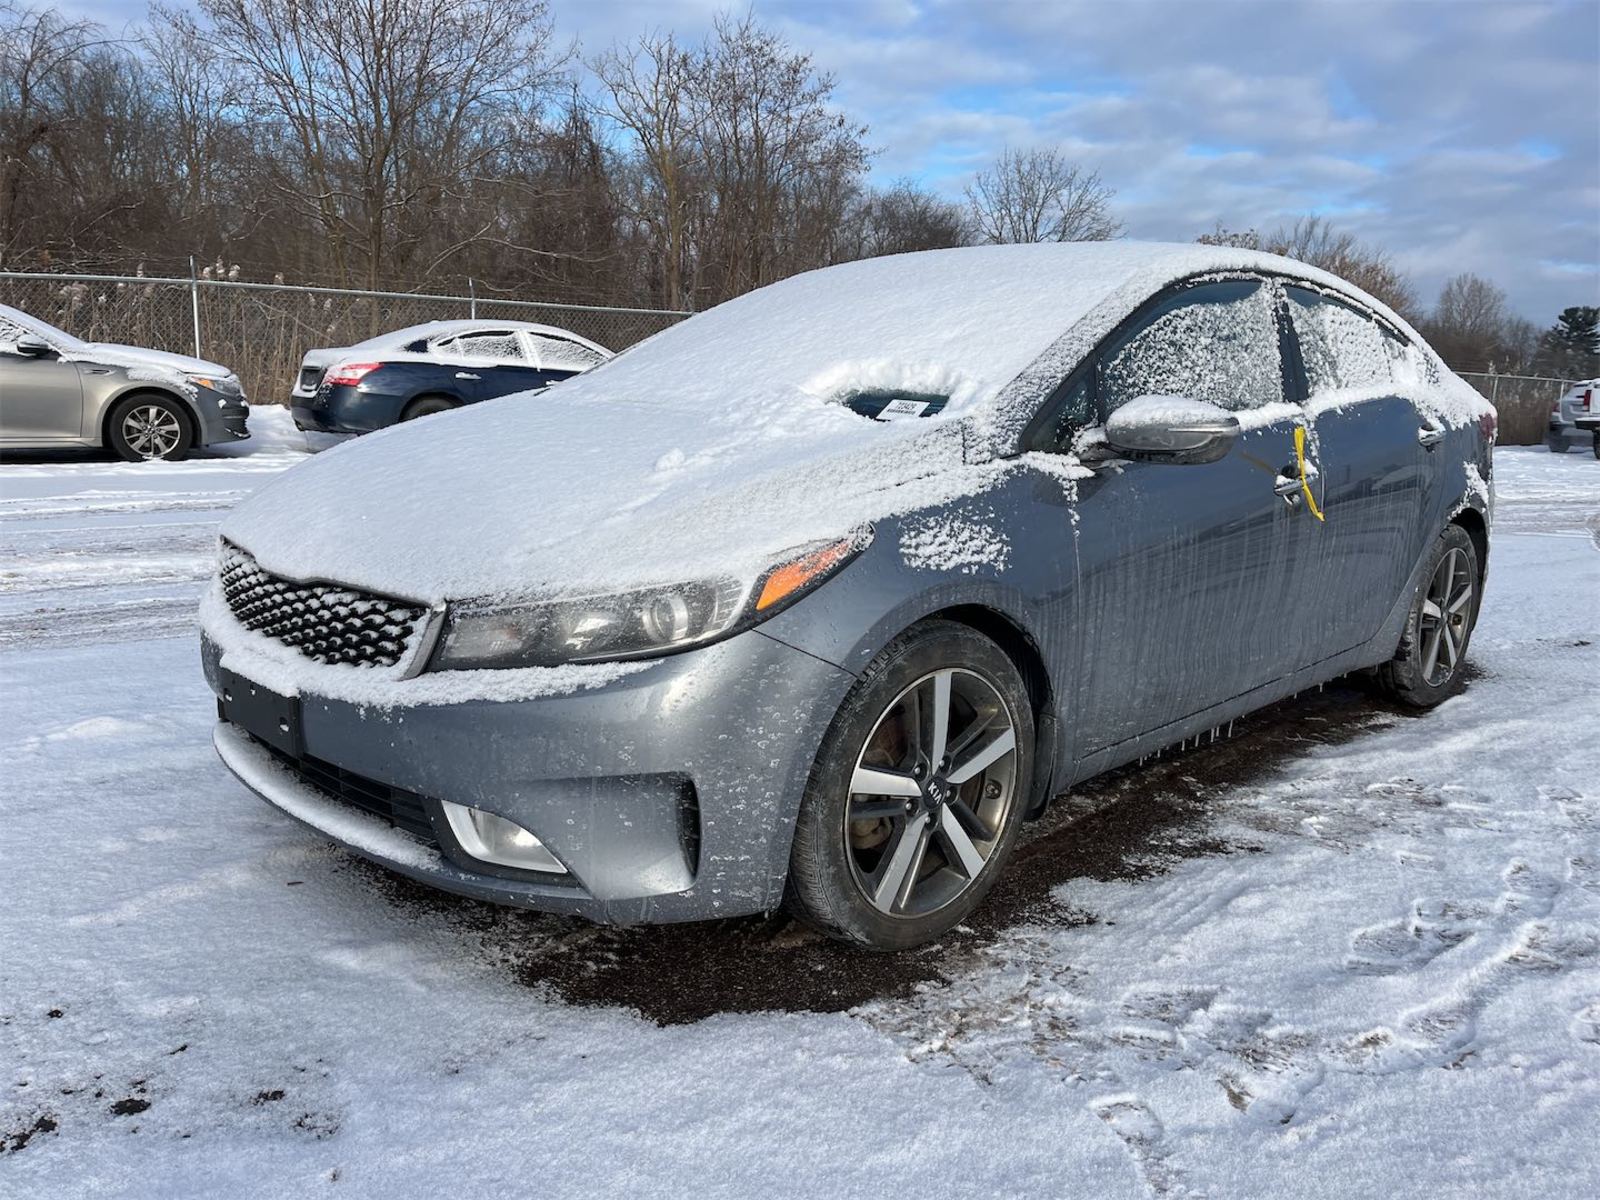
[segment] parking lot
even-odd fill
[[[0,746],[6,764],[0,843],[8,906],[0,962],[0,1190],[19,1195],[151,1194],[252,1195],[519,1188],[561,1195],[793,1195],[829,1192],[1125,1196],[1325,1193],[1412,1195],[1550,1190],[1600,1164],[1600,495],[1600,462],[1518,447],[1496,455],[1498,507],[1487,592],[1466,693],[1424,717],[1407,716],[1350,682],[1257,713],[1225,741],[1121,770],[1061,799],[1031,834],[977,922],[917,955],[865,956],[825,942],[779,918],[653,929],[606,929],[439,896],[369,866],[255,801],[215,760],[209,737],[215,706],[199,672],[194,613],[223,511],[307,453],[276,409],[256,421],[254,452],[131,465],[92,456],[17,455],[0,468]]]

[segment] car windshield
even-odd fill
[[[31,335],[42,338],[58,351],[80,351],[87,347],[86,342],[42,320],[6,306],[0,306],[0,342],[15,345],[19,337]]]

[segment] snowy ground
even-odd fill
[[[32,456],[0,467],[0,881],[0,1196],[542,1193],[555,1196],[944,1195],[1080,1196],[1600,1195],[1600,485],[1600,463],[1520,448],[1498,454],[1500,517],[1470,689],[1427,718],[1403,717],[1354,687],[1335,687],[1252,718],[1234,740],[1094,781],[1036,829],[974,928],[925,954],[893,958],[854,956],[774,920],[651,930],[604,930],[434,895],[360,863],[255,802],[216,762],[208,741],[214,705],[199,675],[191,615],[221,510],[302,454],[280,427],[264,453],[149,466]]]

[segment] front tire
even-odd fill
[[[179,402],[164,396],[149,394],[128,397],[117,404],[110,416],[108,428],[111,448],[126,461],[149,461],[154,460],[179,461],[186,457],[193,444],[193,431],[189,416]]]
[[[996,644],[967,626],[932,619],[902,634],[875,658],[845,700],[824,739],[800,808],[790,862],[787,905],[796,916],[830,936],[874,951],[906,950],[944,936],[970,914],[993,886],[1016,840],[1032,779],[1035,718],[1019,670]]]
[[[1395,657],[1378,668],[1378,683],[1391,697],[1408,707],[1427,710],[1460,690],[1467,650],[1481,601],[1479,590],[1482,576],[1475,544],[1460,525],[1449,525],[1440,536],[1429,559],[1422,584],[1410,610]]]

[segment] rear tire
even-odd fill
[[[402,422],[413,420],[425,416],[451,410],[459,407],[458,403],[445,397],[431,396],[415,400],[404,411],[401,418]]]
[[[1594,457],[1600,461],[1600,429],[1597,429],[1594,433],[1592,441],[1592,446]]]
[[[123,459],[134,462],[155,460],[178,461],[186,457],[193,444],[193,427],[188,413],[179,401],[159,394],[142,394],[125,398],[117,403],[109,416],[108,431],[110,447]]]
[[[1565,454],[1572,448],[1570,442],[1564,438],[1555,438],[1551,437],[1546,439],[1546,444],[1551,453]]]
[[[1441,534],[1428,561],[1418,593],[1413,601],[1395,657],[1377,669],[1377,681],[1386,693],[1401,704],[1416,709],[1432,708],[1460,690],[1467,651],[1481,602],[1481,571],[1475,545],[1464,528],[1452,524]]]
[[[846,698],[824,739],[801,803],[790,860],[786,906],[796,917],[834,938],[868,949],[890,951],[916,947],[950,932],[978,906],[995,882],[1010,854],[1028,801],[1033,761],[1034,719],[1029,696],[1015,665],[996,644],[965,625],[935,619],[919,624],[897,638],[875,658]]]

